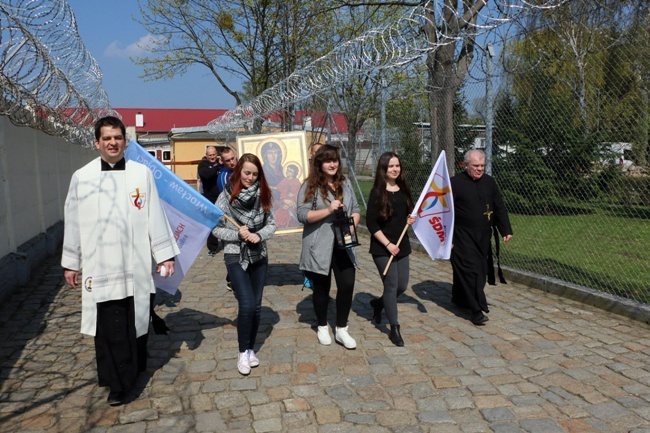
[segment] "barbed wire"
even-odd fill
[[[559,8],[569,0],[545,0],[537,2],[498,0],[493,8],[485,8],[486,12],[481,11],[476,21],[464,22],[462,14],[443,3],[430,0],[424,4],[413,8],[395,23],[370,30],[358,37],[338,46],[334,50],[265,91],[251,101],[234,108],[208,124],[208,130],[214,134],[231,129],[239,129],[247,127],[255,121],[292,104],[297,103],[324,92],[356,76],[379,70],[404,66],[448,44],[454,44],[468,36],[475,39],[515,20],[521,20],[533,11]],[[456,16],[454,28],[444,21],[434,22],[435,18],[451,13]],[[423,35],[424,26],[435,29],[436,35],[432,42]]]
[[[0,0],[0,110],[0,115],[6,115],[16,125],[30,127],[84,146],[91,146],[94,137],[91,126],[99,116],[113,114],[106,94],[102,87],[102,75],[100,67],[85,47],[78,33],[74,16],[66,0]]]

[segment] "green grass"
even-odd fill
[[[514,237],[510,243],[502,243],[502,263],[508,266],[549,276],[612,294],[629,298],[645,303],[650,303],[650,232],[649,213],[647,208],[624,209],[619,207],[605,207],[583,204],[573,210],[574,215],[550,216],[510,214]],[[360,181],[359,185],[366,200],[372,187],[372,181]],[[362,224],[365,224],[365,211],[358,196],[362,215]]]
[[[363,196],[363,201],[360,197],[358,189],[354,187],[361,212],[362,218],[362,222],[365,226],[365,220],[366,210],[363,205],[364,200],[367,203],[368,198],[374,182],[373,181],[361,180],[359,182],[359,186],[362,192]]]
[[[647,220],[611,216],[603,213],[596,213],[588,215],[562,216],[534,216],[510,214],[514,235],[513,241],[503,246],[503,262],[511,267],[528,270],[650,304],[650,292],[648,288],[650,279],[650,250],[647,246],[650,235],[650,225]]]

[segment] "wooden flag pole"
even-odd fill
[[[407,223],[401,234],[397,243],[397,246],[399,246],[401,242],[409,227],[409,223],[408,225]],[[386,275],[389,268],[393,260],[394,256],[392,255],[391,255],[385,269],[384,270],[382,274],[384,276]]]
[[[238,229],[240,229],[241,226],[236,223],[234,219],[231,218],[231,217],[224,213],[223,216],[224,217],[232,224]]]

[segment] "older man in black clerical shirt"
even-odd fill
[[[451,178],[451,186],[454,199],[455,219],[451,257],[453,273],[452,302],[458,306],[470,310],[472,324],[481,325],[489,320],[485,313],[489,312],[484,289],[486,282],[488,267],[488,255],[490,247],[491,227],[496,226],[505,243],[512,239],[512,228],[496,182],[492,177],[484,173],[485,167],[485,154],[479,150],[469,150],[465,156],[466,171]]]

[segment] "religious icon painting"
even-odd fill
[[[243,136],[237,137],[238,154],[251,153],[256,155],[260,158],[265,177],[272,191],[273,197],[274,214],[277,226],[276,234],[301,232],[302,226],[297,219],[297,196],[302,183],[308,175],[309,159],[305,130],[281,133]]]

